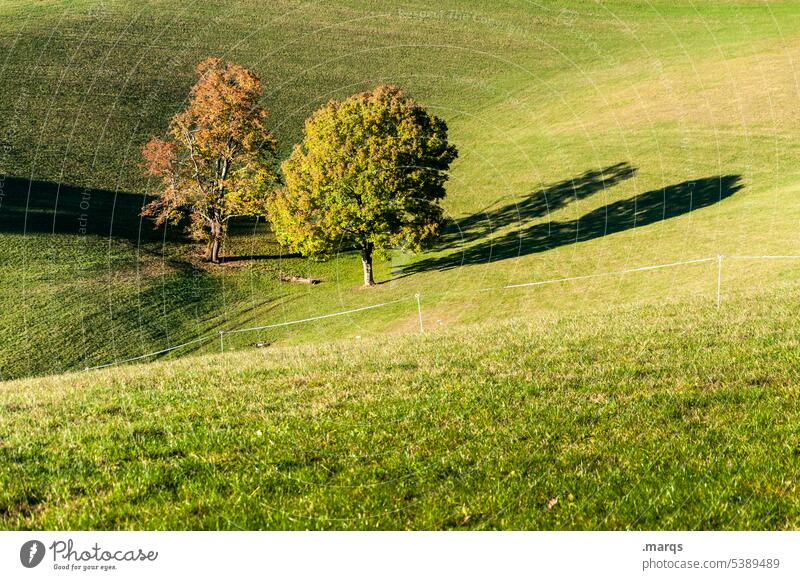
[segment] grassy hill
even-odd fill
[[[800,260],[735,260],[734,256],[800,255],[797,117],[800,8],[791,1],[631,2],[482,1],[318,2],[65,0],[14,0],[0,3],[0,290],[0,379],[0,409],[0,528],[590,528],[798,528],[798,333]],[[213,54],[255,69],[266,85],[265,101],[284,154],[298,138],[303,118],[326,101],[389,81],[403,87],[447,121],[461,156],[453,169],[446,206],[449,224],[437,247],[419,256],[397,254],[377,267],[378,288],[361,290],[359,259],[345,247],[336,259],[322,264],[285,254],[261,220],[235,223],[220,267],[203,264],[177,228],[155,230],[138,215],[154,186],[139,175],[139,147],[182,107],[196,63]],[[44,377],[133,357],[203,337],[156,363]],[[269,325],[353,309],[354,314],[225,336],[222,356],[217,331]],[[316,286],[284,284],[279,274],[311,275],[324,281]],[[690,265],[623,273],[641,267],[685,261]],[[420,295],[425,334],[420,336],[416,294]],[[568,282],[535,286],[517,285],[559,278]],[[716,255],[727,255],[719,277]]]
[[[685,268],[525,291],[479,292],[482,288],[606,272],[722,254],[798,254],[796,189],[796,42],[800,21],[793,2],[720,1],[711,3],[631,2],[576,3],[511,1],[410,2],[265,3],[249,0],[202,3],[162,0],[134,4],[118,0],[18,0],[0,5],[0,171],[7,174],[0,199],[0,334],[0,372],[4,378],[62,372],[129,358],[228,329],[266,325],[421,295],[429,325],[446,326],[517,316],[535,319],[562,312],[591,313],[614,305],[715,298],[714,266]],[[436,250],[414,258],[400,254],[378,267],[379,289],[360,291],[358,258],[345,248],[336,260],[318,264],[284,254],[261,222],[238,223],[224,251],[241,259],[215,269],[200,264],[178,231],[156,231],[137,214],[152,186],[138,175],[138,149],[151,134],[161,134],[187,94],[196,62],[209,55],[218,55],[255,69],[266,85],[265,101],[284,152],[298,139],[302,120],[321,103],[386,81],[401,85],[446,120],[462,155],[453,171],[446,206],[451,225]],[[229,336],[228,349],[244,349],[254,342],[297,343],[405,332],[416,327],[416,309],[403,301],[394,306],[313,324]],[[793,262],[726,264],[724,290],[727,296],[798,280]],[[277,281],[279,272],[323,278],[319,286],[301,287]],[[211,341],[198,343],[171,355],[209,352],[219,347]]]
[[[379,529],[428,528],[511,529],[796,529],[800,524],[798,405],[800,357],[796,321],[800,315],[800,286],[796,284],[731,301],[718,311],[704,301],[634,308],[612,306],[603,313],[552,317],[540,324],[521,319],[442,330],[422,336],[385,337],[212,356],[0,384],[0,527],[16,529]]]

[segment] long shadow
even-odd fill
[[[152,221],[139,217],[145,200],[144,195],[79,187],[46,181],[39,181],[16,177],[7,177],[3,184],[0,202],[0,233],[17,233],[46,234],[50,233],[80,235],[87,234],[125,239],[135,244],[164,240],[164,228],[154,229]],[[184,240],[182,228],[170,227],[167,231],[167,240]]]
[[[494,231],[505,228],[510,225],[545,216],[563,207],[572,201],[581,200],[634,176],[637,170],[625,161],[600,169],[587,171],[582,175],[546,186],[528,195],[522,200],[512,202],[498,208],[486,209],[451,223],[444,230],[439,241],[440,247],[449,247],[457,243],[467,243],[488,236]]]
[[[138,247],[145,246],[150,251],[158,252],[163,241],[192,244],[185,232],[186,220],[174,226],[155,228],[152,219],[140,217],[143,205],[153,198],[139,194],[87,188],[46,181],[39,181],[16,177],[7,177],[4,182],[0,182],[0,233],[26,234],[66,234],[78,238],[82,235],[88,235],[125,240]],[[223,262],[260,261],[294,257],[298,254],[260,254],[251,251],[248,255],[236,256],[223,256]],[[231,221],[229,233],[231,237],[252,235],[255,222],[247,217]],[[181,267],[181,258],[173,254],[170,259],[174,266]]]
[[[473,264],[483,264],[538,253],[566,245],[589,240],[676,217],[701,208],[713,205],[732,195],[743,187],[740,175],[723,175],[687,181],[637,195],[631,198],[611,203],[588,213],[576,220],[556,222],[536,223],[474,244],[461,251],[438,257],[421,260],[404,268],[404,274],[433,270],[440,270]]]

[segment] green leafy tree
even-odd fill
[[[396,247],[417,251],[427,245],[440,230],[444,213],[439,203],[444,198],[449,166],[457,157],[456,147],[448,143],[446,123],[426,110],[395,86],[380,86],[372,91],[355,95],[343,101],[332,101],[312,115],[305,124],[302,144],[296,146],[282,166],[286,187],[276,191],[269,206],[269,216],[279,241],[306,256],[328,257],[344,245],[360,249],[366,286],[374,286],[373,257]]]
[[[145,174],[161,178],[161,187],[156,199],[144,207],[142,215],[154,217],[157,227],[166,222],[176,223],[188,213],[190,219],[189,233],[196,239],[207,241],[206,261],[219,263],[220,245],[229,221],[236,216],[265,215],[270,190],[277,184],[276,141],[266,126],[267,111],[259,105],[262,85],[255,74],[237,65],[210,58],[199,64],[196,70],[199,79],[191,90],[186,109],[172,118],[166,141],[154,136],[142,149]]]

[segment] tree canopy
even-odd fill
[[[246,68],[209,57],[195,68],[199,78],[191,90],[186,109],[176,115],[170,122],[167,139],[154,137],[142,148],[143,168],[148,175],[160,178],[161,186],[157,198],[143,208],[143,215],[154,217],[157,226],[167,222],[176,223],[187,214],[190,218],[189,231],[194,238],[207,241],[206,260],[219,262],[220,243],[230,219],[237,216],[265,215],[269,192],[277,183],[275,154],[277,142],[266,127],[267,111],[259,105],[262,88],[257,76]]]
[[[302,144],[297,145],[282,166],[286,187],[276,190],[269,208],[269,215],[279,241],[306,256],[328,257],[343,247],[358,247],[361,251],[365,285],[373,285],[372,256],[397,247],[414,251],[426,246],[439,231],[444,216],[439,202],[444,198],[449,166],[457,156],[457,148],[448,143],[446,122],[430,113],[395,86],[380,86],[373,90],[357,94],[343,101],[333,100],[312,115],[305,123]]]

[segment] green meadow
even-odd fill
[[[795,323],[800,313],[797,287],[731,303],[718,312],[703,302],[642,308],[612,307],[602,313],[552,318],[538,324],[524,319],[481,324],[427,334],[258,350],[0,384],[0,455],[0,526],[15,529],[794,529],[800,525],[800,438],[798,431],[800,349]]]
[[[0,442],[0,527],[17,528],[769,528],[797,528],[797,294],[800,289],[800,260],[735,260],[736,256],[799,256],[798,79],[800,8],[792,1],[718,0],[707,2],[550,1],[332,2],[53,0],[0,2],[0,277]],[[270,122],[284,157],[300,138],[304,118],[328,101],[385,83],[398,84],[448,123],[451,141],[459,148],[444,204],[449,221],[436,246],[418,256],[397,251],[376,266],[377,288],[362,289],[359,255],[345,246],[333,260],[316,263],[281,249],[263,220],[239,220],[224,243],[222,265],[205,265],[180,228],[154,228],[139,212],[157,188],[141,175],[139,148],[182,108],[197,62],[216,55],[254,70],[263,81]],[[172,352],[96,372],[82,369],[132,358],[206,337]],[[712,258],[724,256],[717,310],[717,261],[621,274],[642,267]],[[389,305],[307,323],[275,325],[385,303]],[[282,274],[318,278],[314,286],[280,282]],[[272,325],[272,329],[226,334],[221,355],[218,332]],[[563,278],[571,281],[536,286],[504,287]]]

